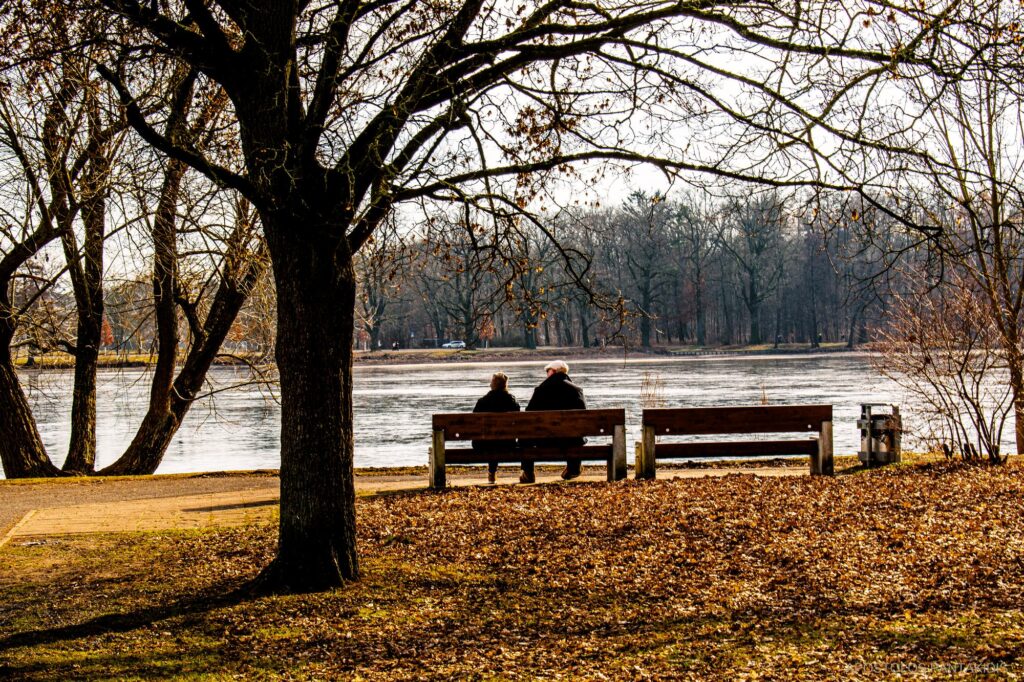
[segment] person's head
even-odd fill
[[[497,372],[492,375],[490,382],[490,386],[491,390],[507,390],[508,378],[503,372]]]
[[[545,367],[546,374],[550,377],[554,374],[559,373],[568,374],[569,368],[566,362],[559,360],[549,362]]]

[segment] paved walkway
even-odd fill
[[[0,547],[9,542],[28,542],[47,536],[103,532],[153,531],[273,522],[279,499],[279,482],[277,476],[265,474],[213,476],[212,475],[119,480],[87,479],[27,484],[0,482],[0,509],[5,509],[6,520],[0,517]],[[660,478],[696,478],[740,473],[774,477],[808,475],[805,467],[743,468],[659,470]],[[424,475],[356,475],[356,491],[361,495],[390,491],[423,489],[426,483]],[[448,476],[451,486],[483,485],[485,473],[481,470],[480,475]],[[518,471],[511,469],[499,473],[498,485],[517,484]],[[538,472],[538,484],[560,482],[557,473]],[[581,481],[605,481],[605,473],[584,471]]]

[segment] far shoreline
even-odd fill
[[[636,363],[708,358],[731,358],[787,356],[812,356],[838,353],[851,354],[867,354],[873,352],[870,345],[860,345],[850,349],[844,342],[822,343],[817,349],[807,344],[781,344],[777,347],[771,344],[703,347],[695,346],[656,346],[649,349],[612,346],[587,348],[548,346],[531,349],[512,347],[454,350],[443,349],[357,350],[354,354],[354,367],[369,366],[506,363],[529,364],[556,358],[577,362]],[[60,353],[33,357],[23,356],[15,359],[15,365],[20,370],[68,370],[74,368],[74,359],[68,355]],[[99,369],[145,368],[155,364],[156,354],[128,354],[108,351],[100,354]],[[214,365],[224,367],[253,365],[267,367],[267,357],[226,354],[215,360]]]

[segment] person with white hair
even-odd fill
[[[565,361],[555,360],[544,366],[548,377],[536,387],[525,410],[530,411],[587,409],[582,389],[571,381],[568,375],[569,367]],[[564,448],[582,446],[587,441],[583,438],[559,438],[520,442],[523,447],[555,447]],[[577,458],[567,458],[567,464],[561,473],[561,479],[568,480],[578,477],[581,472],[581,461]],[[520,483],[535,483],[534,462],[523,461]]]

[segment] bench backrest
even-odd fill
[[[453,441],[528,438],[554,438],[614,435],[614,426],[625,426],[625,409],[610,409],[516,412],[496,413],[459,413],[437,414],[432,416],[433,430],[439,431],[443,430],[445,439]]]
[[[656,435],[697,435],[798,432],[819,432],[822,422],[832,422],[832,405],[771,405],[766,406],[648,409],[643,410],[643,426],[653,428]]]

